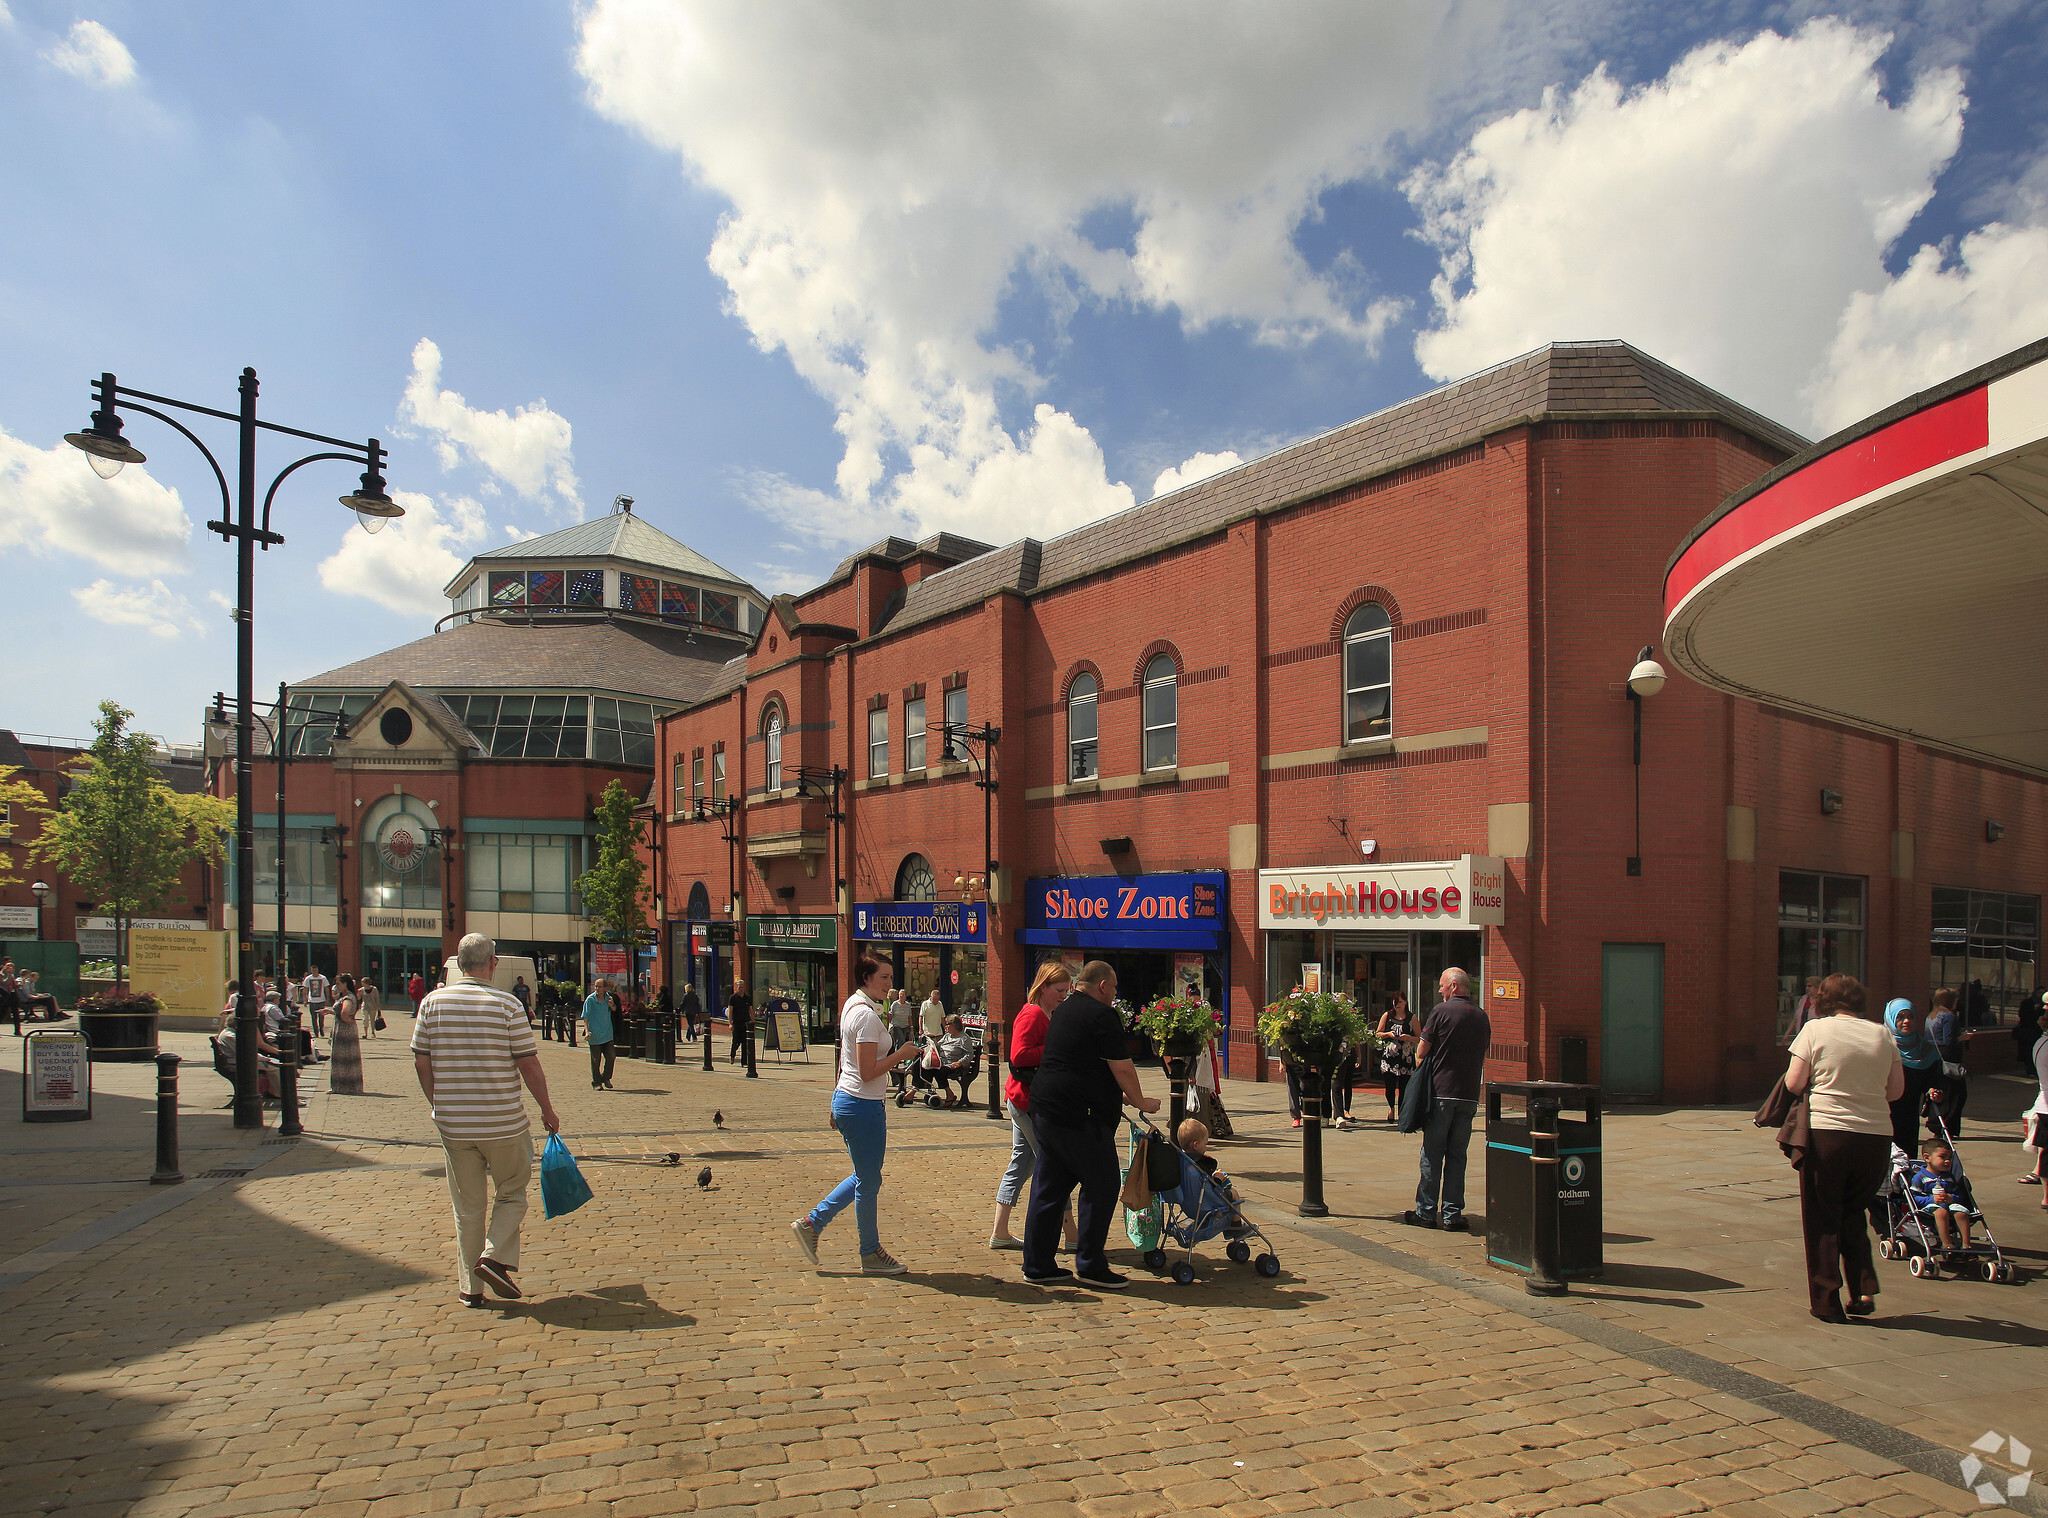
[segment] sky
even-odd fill
[[[648,520],[769,593],[809,589],[848,551],[886,535],[1051,536],[1553,341],[1622,338],[1813,438],[2048,332],[2048,6],[2017,0],[1634,4],[1618,0],[1242,0],[609,0],[248,6],[0,1],[0,728],[75,738],[109,696],[170,742],[195,742],[204,705],[234,682],[233,553],[206,529],[221,493],[199,450],[151,417],[126,418],[148,461],[102,483],[62,435],[88,425],[94,377],[232,412],[242,368],[257,370],[267,420],[389,446],[388,482],[408,515],[371,537],[336,502],[356,481],[343,463],[310,464],[282,487],[254,595],[258,692],[426,635],[448,608],[441,589],[473,553],[606,512],[620,493]],[[233,472],[233,429],[192,422]],[[298,456],[267,440],[263,482]]]

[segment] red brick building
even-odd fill
[[[1661,625],[1661,573],[1673,545],[1724,498],[1804,446],[1803,439],[1621,343],[1555,345],[1048,542],[885,541],[851,557],[811,593],[775,599],[764,631],[704,691],[658,724],[658,864],[668,907],[668,973],[718,996],[735,953],[688,919],[740,918],[739,977],[830,1022],[860,946],[886,953],[918,994],[935,985],[949,1005],[1013,1010],[1039,958],[1110,956],[1134,1001],[1197,979],[1228,1013],[1232,1073],[1261,1073],[1252,1028],[1258,1007],[1308,974],[1355,992],[1376,1012],[1394,988],[1425,998],[1445,963],[1471,970],[1494,1022],[1493,1074],[1560,1076],[1569,1039],[1586,1040],[1590,1076],[1616,1096],[1688,1101],[1743,1097],[1775,1076],[1774,1044],[1806,975],[1840,967],[1919,1002],[1958,962],[1929,954],[1960,911],[1973,969],[1994,963],[1995,1006],[2033,989],[2048,810],[2040,781],[1672,681],[1642,703],[1638,768],[1626,679]],[[982,744],[949,758],[938,725],[996,729],[993,793],[977,788]],[[2008,821],[2003,845],[1985,844],[1987,809]]]

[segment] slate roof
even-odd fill
[[[617,558],[706,579],[726,582],[759,595],[752,585],[631,512],[618,512],[537,537],[480,553],[450,583],[451,590],[475,565],[508,561]]]
[[[898,564],[922,552],[957,563],[992,552],[992,545],[948,532],[941,532],[918,542],[892,535],[853,553],[841,561],[822,584],[831,585],[846,577],[861,559],[873,556]]]
[[[481,618],[294,683],[294,690],[353,689],[381,691],[393,680],[402,680],[423,696],[426,690],[560,689],[613,691],[678,705],[695,702],[727,666],[732,641],[700,635],[691,643],[684,630],[628,620],[566,618],[521,621]],[[453,731],[464,731],[451,712],[445,715]]]
[[[1806,439],[1622,341],[1549,344],[1494,367],[1044,542],[1027,538],[927,577],[908,587],[902,608],[882,630],[892,632],[979,603],[1002,588],[1031,594],[1213,533],[1246,516],[1270,512],[1465,447],[1499,431],[1543,420],[1716,419],[1790,454],[1807,447]]]
[[[38,769],[12,730],[0,730],[0,768],[12,768],[35,773]]]

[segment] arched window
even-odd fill
[[[1098,775],[1098,684],[1093,674],[1083,673],[1076,676],[1069,688],[1068,707],[1069,780],[1093,779]]]
[[[912,853],[903,860],[897,873],[894,898],[899,901],[937,901],[936,877],[925,855]]]
[[[1359,606],[1346,621],[1343,632],[1344,672],[1344,742],[1353,743],[1391,736],[1391,625],[1387,611],[1377,603],[1367,602]]]
[[[1163,652],[1150,660],[1144,669],[1142,699],[1143,743],[1143,768],[1147,771],[1177,767],[1177,672],[1173,658]]]
[[[764,717],[763,728],[765,742],[764,785],[770,794],[782,790],[782,739],[783,721],[781,709],[772,705]]]

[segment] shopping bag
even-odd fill
[[[1152,1206],[1152,1194],[1147,1183],[1147,1169],[1145,1158],[1148,1142],[1142,1137],[1136,1141],[1137,1146],[1118,1200],[1128,1211],[1141,1212]]]
[[[573,1156],[558,1134],[550,1134],[544,1149],[541,1167],[541,1184],[545,1216],[550,1219],[576,1210],[591,1198],[592,1192],[577,1166]]]
[[[1148,1128],[1145,1159],[1147,1187],[1154,1193],[1177,1191],[1181,1184],[1181,1154],[1177,1147],[1156,1131]]]

